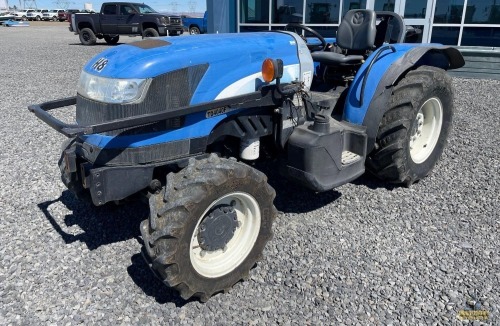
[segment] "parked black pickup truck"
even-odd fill
[[[100,13],[76,13],[71,15],[69,30],[79,35],[80,40],[83,45],[94,45],[98,39],[103,39],[109,44],[116,44],[119,39],[119,35],[142,35],[142,37],[155,37],[169,35],[171,36],[183,34],[183,30],[182,19],[178,16],[162,15],[147,5],[139,3],[121,2],[109,2],[102,4]]]

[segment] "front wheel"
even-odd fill
[[[107,44],[114,45],[118,43],[119,39],[119,35],[109,36],[111,35],[104,35],[104,40],[105,40]]]
[[[185,300],[195,295],[205,302],[214,294],[228,289],[242,279],[246,278],[250,270],[261,257],[265,246],[272,236],[272,224],[277,213],[273,203],[275,192],[267,183],[267,179],[264,174],[242,163],[220,158],[213,154],[209,158],[199,160],[191,159],[188,166],[177,173],[168,173],[166,185],[159,194],[150,197],[150,218],[141,223],[141,231],[144,241],[143,254],[156,275],[168,286],[176,289]]]
[[[200,34],[200,30],[197,26],[193,26],[189,28],[189,32],[191,35],[195,35]]]
[[[80,40],[83,45],[95,45],[97,41],[97,39],[92,29],[88,28],[84,28],[80,31],[79,36]]]
[[[370,155],[367,161],[367,169],[379,178],[391,182],[409,185],[423,178],[431,172],[443,152],[451,125],[453,113],[453,96],[451,79],[443,69],[427,66],[422,66],[417,69],[409,72],[394,88],[389,104],[389,109],[384,115],[380,125],[376,141],[376,149]]]
[[[57,20],[58,22],[58,17],[54,16],[53,18],[52,16],[52,21],[56,22]]]
[[[36,21],[40,21],[41,19],[41,17],[40,16],[36,16],[35,20],[36,18]]]
[[[159,37],[159,34],[157,30],[153,28],[148,28],[143,31],[143,38],[158,37]]]

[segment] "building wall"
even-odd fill
[[[483,48],[468,47],[460,48],[465,60],[465,65],[461,69],[451,70],[448,72],[453,76],[469,78],[484,78],[500,80],[500,51],[496,51]]]
[[[463,46],[471,46],[500,47],[500,1],[496,0],[437,0],[436,2],[432,27],[432,36],[431,41],[445,44]]]
[[[298,22],[312,27],[326,37],[334,37],[342,17],[349,9],[364,8],[379,10],[388,10],[396,12],[403,16],[408,25],[416,26],[422,30],[422,38],[416,41],[434,42],[457,46],[477,46],[500,47],[500,0],[373,0],[237,0],[237,31],[241,32],[263,30],[283,29],[288,22]]]
[[[325,37],[334,37],[343,16],[349,9],[364,8],[378,10],[394,11],[404,17],[405,23],[419,28],[422,32],[419,37],[407,40],[411,42],[435,42],[459,47],[466,60],[466,66],[452,72],[452,74],[465,77],[482,77],[500,79],[500,0],[207,0],[209,33],[242,32],[284,29],[288,22],[297,22],[309,26]]]
[[[237,31],[236,12],[236,0],[207,0],[207,29],[208,33],[229,33]]]

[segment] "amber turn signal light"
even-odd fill
[[[265,82],[269,83],[276,79],[281,78],[283,74],[283,61],[280,59],[272,59],[268,58],[263,61],[262,66],[262,76]]]

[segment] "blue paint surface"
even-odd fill
[[[187,139],[197,138],[207,136],[219,122],[228,116],[237,112],[238,111],[233,111],[227,114],[223,114],[209,119],[205,119],[205,112],[201,112],[190,115],[186,117],[185,124],[182,128],[176,129],[170,131],[128,136],[107,136],[99,134],[95,134],[81,137],[87,143],[103,148],[123,148],[127,147],[134,148]]]
[[[423,46],[427,47],[431,46],[437,48],[442,46],[438,44],[408,44],[403,43],[399,44],[392,44],[397,51],[393,53],[390,49],[384,50],[372,67],[367,80],[364,93],[363,106],[360,105],[360,96],[362,84],[366,74],[366,71],[371,62],[380,50],[374,51],[368,58],[356,74],[355,78],[350,87],[344,109],[344,119],[351,123],[361,125],[363,121],[376,90],[382,78],[392,64],[414,48]]]
[[[152,78],[168,72],[196,65],[209,63],[209,67],[191,100],[191,105],[206,102],[213,101],[217,95],[229,85],[243,78],[261,71],[262,63],[266,58],[282,59],[285,66],[299,63],[296,42],[292,36],[284,33],[272,32],[233,34],[210,34],[160,38],[172,44],[150,49],[142,49],[135,46],[125,44],[105,51],[91,59],[83,69],[92,74],[112,78]],[[99,58],[106,58],[108,62],[105,68],[99,72],[91,67]]]
[[[299,63],[296,40],[289,34],[273,32],[260,33],[195,35],[175,37],[166,37],[160,38],[171,44],[151,49],[143,49],[127,44],[112,48],[101,53],[90,60],[83,69],[89,73],[109,78],[153,78],[164,73],[196,65],[209,63],[209,67],[194,93],[190,103],[192,105],[213,101],[226,87],[247,77],[260,72],[264,59],[269,58],[282,59],[285,66]],[[229,115],[238,111],[231,112],[207,119],[204,112],[188,115],[182,128],[170,131],[140,135],[126,136],[107,136],[98,134],[83,137],[86,142],[100,147],[113,148],[140,147],[178,140],[208,136],[215,126]],[[99,72],[92,68],[95,62],[102,58],[106,58],[108,62],[104,69]],[[255,87],[263,83],[259,79],[255,79]]]

